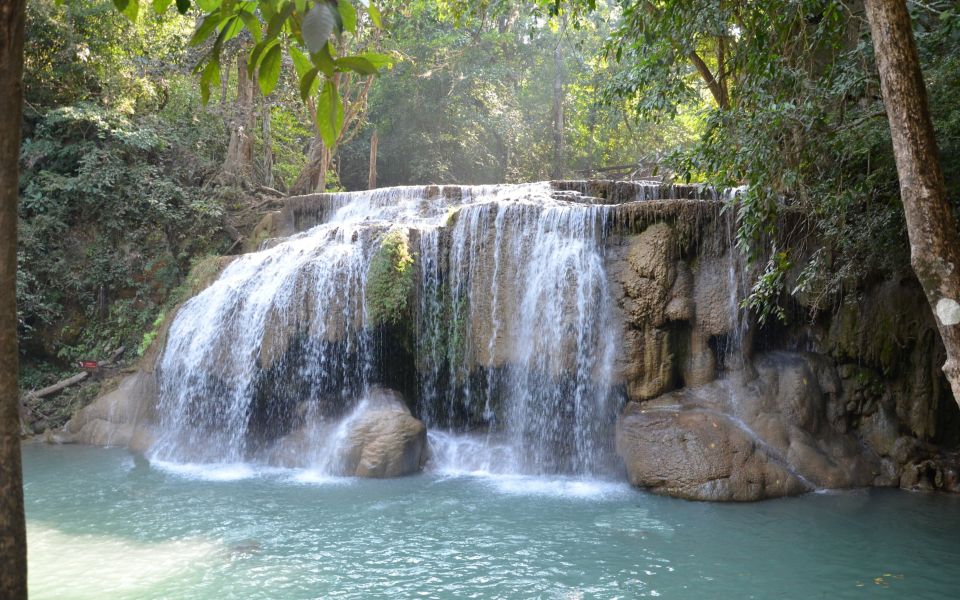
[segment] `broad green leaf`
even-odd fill
[[[382,29],[383,27],[382,22],[381,15],[379,11],[376,6],[371,3],[366,8],[371,20],[377,28]]]
[[[239,16],[234,16],[223,23],[222,35],[224,42],[237,36],[243,28],[243,21]]]
[[[258,81],[260,89],[264,96],[269,95],[274,89],[279,79],[282,55],[281,46],[278,44],[272,47],[265,55],[259,67]]]
[[[314,66],[310,61],[309,57],[305,55],[302,51],[295,47],[290,47],[289,52],[294,64],[294,67],[298,77],[298,79],[302,79]]]
[[[203,70],[201,77],[201,93],[203,105],[206,105],[209,99],[210,93],[210,88],[211,84],[220,86],[220,71],[218,59],[212,59]]]
[[[152,4],[153,8],[156,13],[161,14],[165,13],[171,4],[172,0],[153,0]]]
[[[328,148],[332,148],[335,144],[343,122],[343,107],[336,87],[331,79],[327,79],[324,84],[317,103],[317,121],[321,137]]]
[[[124,15],[128,17],[132,22],[136,22],[139,12],[139,0],[129,0],[125,9],[122,11]]]
[[[265,39],[255,46],[250,55],[248,62],[248,73],[251,77],[258,65],[265,52],[269,51],[273,47],[280,43],[277,39]]]
[[[259,19],[250,13],[251,12],[242,11],[239,15],[247,29],[250,31],[254,39],[255,43],[260,43],[262,39],[262,34],[261,25]]]
[[[380,71],[368,60],[359,56],[348,56],[335,61],[337,67],[343,70],[351,70],[363,75],[378,75]]]
[[[196,46],[204,42],[215,29],[219,23],[219,11],[215,11],[206,15],[200,23],[193,35],[189,43],[190,46]]]
[[[356,10],[348,0],[340,0],[337,7],[343,23],[343,29],[352,33],[356,33],[357,19],[357,14]]]
[[[320,52],[311,54],[311,60],[316,67],[328,77],[332,77],[335,71],[336,65],[331,53],[329,44],[325,44]]]
[[[298,13],[303,14],[306,12],[306,0],[295,0],[295,3],[296,9]]]
[[[301,99],[304,101],[319,90],[319,81],[318,76],[319,70],[317,67],[313,67],[300,77],[300,83]]]
[[[296,8],[294,2],[289,2],[284,4],[282,9],[271,17],[268,22],[267,34],[266,32],[265,39],[269,40],[277,37],[282,30],[286,21],[293,13]]]
[[[381,67],[394,63],[395,59],[389,56],[377,53],[362,53],[354,56],[365,59],[378,69]]]
[[[186,14],[190,7],[190,0],[176,0],[176,4],[178,12],[182,15]]]
[[[222,21],[232,16],[236,8],[237,4],[237,0],[221,0],[220,5],[220,10],[222,17],[221,16]]]
[[[329,39],[333,31],[334,23],[334,18],[325,2],[317,4],[307,12],[302,21],[301,32],[304,42],[311,53],[315,53],[319,52]]]
[[[219,0],[196,0],[196,4],[198,8],[202,11],[206,13],[210,13],[219,8],[221,4]]]
[[[125,11],[129,3],[129,0],[113,0],[113,2],[118,11],[122,13]]]

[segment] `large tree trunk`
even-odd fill
[[[20,449],[20,422],[16,293],[18,237],[17,233],[19,174],[19,160],[23,98],[23,55],[25,12],[25,0],[0,0],[0,599],[27,600],[26,535]]]
[[[951,386],[956,400],[960,403],[960,275],[960,238],[947,198],[928,100],[908,11],[904,0],[866,0],[865,6],[872,33],[883,98],[890,125],[910,243],[912,264],[934,313],[947,355],[943,370]]]
[[[223,167],[223,173],[229,183],[239,183],[249,175],[253,163],[255,119],[254,107],[255,95],[255,81],[247,76],[247,53],[241,50],[237,59],[238,87],[233,119],[230,125],[230,138],[226,156]]]
[[[272,132],[271,128],[272,108],[272,104],[268,98],[262,97],[262,134],[264,169],[264,175],[263,180],[266,187],[274,187],[274,179],[272,170],[274,160],[272,148]]]
[[[375,128],[371,137],[370,148],[370,159],[368,183],[368,189],[371,190],[376,189],[377,185],[377,163],[378,141],[378,132]]]

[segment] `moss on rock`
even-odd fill
[[[398,325],[409,319],[414,280],[414,259],[410,249],[409,232],[406,228],[395,228],[383,236],[378,249],[371,262],[366,289],[366,298],[370,323],[374,325]]]

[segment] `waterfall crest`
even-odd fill
[[[557,190],[548,183],[480,187],[436,186],[316,195],[310,208],[320,224],[284,239],[267,241],[261,251],[243,255],[229,265],[214,284],[179,308],[158,365],[157,441],[151,453],[158,459],[183,462],[265,462],[282,439],[311,421],[310,431],[336,431],[336,424],[355,413],[372,386],[400,388],[412,412],[433,431],[433,463],[469,470],[479,454],[499,457],[492,468],[501,472],[594,474],[612,465],[611,431],[619,397],[612,375],[618,339],[611,312],[611,294],[604,265],[604,240],[614,207],[577,190]],[[641,199],[659,197],[659,186],[635,186]],[[459,461],[455,440],[464,439],[471,449],[466,463]],[[323,470],[330,461],[317,456],[310,466]],[[317,439],[314,448],[328,448],[329,440]]]

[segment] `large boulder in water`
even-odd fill
[[[341,420],[334,421],[309,411],[302,426],[282,440],[271,452],[271,462],[280,466],[295,468],[317,468],[330,474],[374,478],[388,478],[409,475],[419,472],[426,458],[427,438],[425,425],[412,415],[399,392],[383,388],[372,388],[352,412]]]
[[[420,471],[427,444],[426,426],[412,415],[398,392],[376,387],[369,394],[366,407],[352,423],[341,454],[345,470],[359,477],[381,478],[394,477],[412,474]]]
[[[675,393],[666,397],[645,404],[631,403],[619,422],[617,439],[618,451],[626,461],[629,479],[633,485],[651,489],[654,493],[695,500],[730,501],[746,501],[800,494],[813,489],[726,415],[670,402],[679,399]]]
[[[797,494],[819,488],[826,489],[884,485],[879,458],[851,436],[842,433],[830,424],[831,405],[842,401],[837,372],[819,355],[776,352],[759,356],[742,371],[698,389],[682,389],[646,403],[629,403],[617,426],[617,452],[626,462],[631,483],[665,495],[701,500],[755,500]]]

